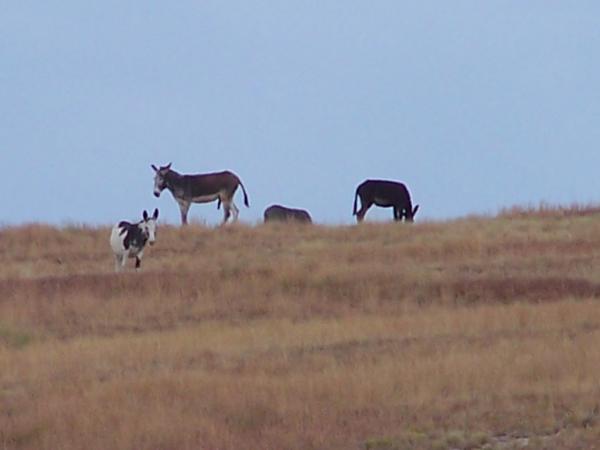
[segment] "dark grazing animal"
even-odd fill
[[[192,203],[205,203],[218,200],[218,209],[223,203],[224,215],[222,224],[225,224],[233,212],[233,221],[237,220],[240,211],[235,204],[233,198],[238,186],[242,187],[245,207],[249,206],[247,193],[239,177],[230,171],[226,171],[214,173],[182,175],[172,169],[170,164],[158,168],[154,165],[151,166],[155,172],[154,185],[154,194],[157,198],[165,188],[169,190],[179,205],[182,225],[187,225],[187,213]]]
[[[384,207],[393,207],[394,217],[394,221],[401,221],[403,217],[405,221],[412,222],[419,207],[417,204],[413,209],[409,192],[404,184],[399,182],[384,180],[366,180],[357,187],[355,194],[353,214],[357,216],[357,221],[361,222],[369,208],[373,205]],[[357,212],[357,200],[360,196],[361,204],[361,208]]]
[[[264,212],[264,222],[288,222],[313,223],[310,214],[305,210],[285,207],[281,205],[271,205]]]
[[[136,270],[140,269],[144,248],[147,242],[153,246],[156,236],[156,223],[159,213],[158,209],[155,209],[153,214],[150,218],[146,210],[143,210],[142,221],[136,223],[132,223],[125,221],[121,221],[112,228],[110,240],[111,247],[115,256],[115,270],[118,272],[123,269],[128,258],[135,258],[136,263],[135,266]]]

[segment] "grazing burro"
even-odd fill
[[[310,214],[305,210],[287,207],[276,204],[268,207],[264,212],[264,222],[288,222],[309,223],[313,223]]]
[[[368,179],[358,186],[355,193],[353,215],[357,215],[357,221],[361,222],[369,208],[373,205],[384,207],[393,207],[394,221],[401,221],[403,217],[405,221],[412,222],[419,207],[419,204],[413,208],[409,192],[405,185],[400,182],[385,180],[378,180]],[[357,200],[360,196],[361,204],[361,208],[357,212]]]
[[[187,224],[187,213],[192,203],[206,203],[218,200],[217,208],[223,203],[224,215],[222,224],[226,223],[233,213],[233,221],[237,220],[240,211],[235,204],[233,198],[238,186],[242,188],[245,206],[249,207],[248,198],[245,188],[238,176],[229,171],[201,174],[181,174],[171,169],[171,163],[158,168],[154,165],[150,165],[155,172],[154,185],[154,194],[157,198],[165,188],[169,190],[178,204],[180,209],[182,226]]]
[[[110,244],[115,257],[115,272],[121,271],[124,267],[128,258],[135,258],[135,265],[136,271],[140,269],[144,248],[148,242],[152,246],[156,238],[156,223],[159,213],[158,209],[155,209],[153,214],[150,218],[146,210],[144,210],[142,216],[142,221],[135,223],[131,223],[127,221],[121,221],[112,228],[110,239]]]

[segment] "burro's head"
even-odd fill
[[[156,239],[156,235],[157,221],[159,214],[158,208],[155,208],[152,216],[149,216],[146,210],[143,211],[142,217],[143,219],[139,226],[141,229],[145,239],[150,245],[153,245]]]
[[[163,190],[167,187],[166,180],[166,176],[170,169],[172,163],[170,163],[165,166],[162,166],[158,168],[153,164],[151,166],[155,172],[154,183],[154,191],[153,189],[154,196],[158,198]]]
[[[407,209],[406,215],[406,219],[408,222],[412,222],[414,221],[414,217],[416,213],[419,208],[419,205],[416,205],[411,211]]]

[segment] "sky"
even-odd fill
[[[317,223],[353,224],[352,207],[356,186],[368,177],[404,181],[420,208],[415,220],[444,220],[472,214],[494,214],[504,207],[600,202],[600,1],[507,0],[472,1],[333,0],[179,0],[175,2],[105,0],[101,2],[9,0],[2,3],[0,22],[0,224],[9,225],[32,222],[103,225],[139,217],[143,209],[159,208],[164,222],[179,223],[179,209],[168,192],[154,199],[152,165],[171,163],[180,173],[204,173],[228,169],[240,176],[250,196],[250,209],[244,207],[240,190],[235,196],[242,222],[258,223],[266,206],[275,203],[308,209]],[[216,225],[222,216],[215,203],[192,205],[189,220]],[[366,220],[391,220],[391,209],[371,208]]]

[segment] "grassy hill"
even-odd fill
[[[107,228],[32,225],[0,228],[0,449],[387,449],[518,448],[590,448],[600,442],[600,216],[595,209],[575,207],[532,211],[510,210],[494,218],[475,217],[441,223],[377,224],[344,227],[300,226],[233,226],[220,229],[159,227],[156,245],[146,251],[141,273],[114,274]]]

